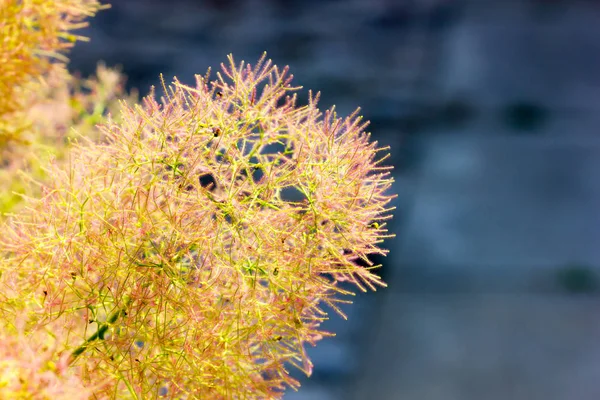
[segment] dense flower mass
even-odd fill
[[[53,179],[41,200],[28,200],[28,211],[6,224],[1,284],[15,293],[31,293],[27,296],[5,294],[2,302],[30,310],[30,324],[76,326],[65,342],[71,365],[86,371],[81,377],[99,398],[281,398],[284,388],[299,386],[286,369],[293,365],[310,374],[312,367],[303,348],[329,334],[319,329],[328,308],[341,313],[337,304],[347,302],[341,282],[353,282],[361,291],[384,285],[371,270],[368,254],[387,252],[377,246],[388,236],[384,221],[389,218],[390,176],[376,143],[371,142],[357,113],[341,120],[332,109],[321,114],[316,105],[318,96],[309,96],[308,106],[297,106],[290,75],[262,58],[255,67],[231,60],[211,83],[209,74],[197,77],[195,87],[175,81],[159,104],[151,94],[140,107],[121,106],[121,122],[108,122],[102,128],[106,143],[84,143],[72,152],[67,168],[54,167],[50,172]]]
[[[73,34],[73,30],[86,26],[85,19],[91,16],[101,7],[97,0],[0,0],[0,145],[9,140],[16,140],[27,122],[20,113],[26,109],[38,86],[36,85],[52,67],[52,60],[65,60],[63,52],[72,47],[75,42],[86,38]]]
[[[26,337],[23,333],[23,328],[11,332],[5,326],[0,333],[0,398],[10,400],[22,399],[83,400],[91,399],[92,391],[84,386],[81,380],[68,365],[68,354],[60,355],[58,349],[62,338],[57,329],[48,332],[44,330],[30,332]]]
[[[0,146],[0,156],[3,161],[0,170],[0,185],[4,190],[0,191],[0,219],[6,213],[15,212],[20,208],[23,194],[39,196],[39,186],[27,184],[23,179],[23,171],[34,181],[46,181],[49,177],[43,168],[53,156],[58,161],[64,160],[69,149],[71,139],[79,134],[95,141],[104,140],[95,125],[103,121],[108,112],[118,112],[118,99],[125,99],[133,104],[136,100],[136,94],[126,94],[124,86],[124,77],[116,70],[107,68],[103,64],[99,64],[95,75],[85,79],[70,75],[63,64],[54,64],[44,77],[45,84],[38,87],[29,108],[22,114],[28,122],[27,132],[21,132],[20,141],[12,141]]]
[[[77,42],[87,39],[72,33],[88,24],[85,19],[103,7],[95,0],[0,0],[0,155],[2,162],[0,169],[0,185],[5,189],[0,192],[0,218],[19,209],[22,194],[38,195],[37,187],[29,185],[23,178],[23,171],[36,181],[44,181],[47,177],[41,167],[46,164],[49,153],[61,159],[68,148],[70,134],[75,130],[94,139],[98,138],[96,126],[116,103],[116,99],[125,97],[122,76],[117,72],[100,65],[96,77],[84,80],[70,75],[66,68],[65,52]]]

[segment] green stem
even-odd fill
[[[73,351],[72,356],[74,360],[76,358],[84,352],[93,341],[99,340],[104,340],[105,335],[109,328],[111,324],[115,323],[121,315],[126,315],[125,307],[114,312],[110,315],[105,323],[101,324],[96,332],[91,336],[81,345]],[[129,298],[126,302],[126,307],[132,302]]]

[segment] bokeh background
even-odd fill
[[[587,0],[113,0],[111,9],[98,14],[85,33],[93,40],[80,44],[72,51],[70,69],[92,74],[99,59],[111,66],[121,65],[129,84],[145,95],[151,85],[159,86],[159,72],[185,82],[226,60],[227,54],[233,53],[237,61],[255,62],[265,50],[277,65],[290,65],[296,83],[322,92],[322,109],[334,105],[344,115],[361,106],[375,140],[391,148],[398,208],[389,228],[398,235],[384,245],[392,250],[381,271],[390,288],[359,296],[348,310],[349,322],[334,315],[324,326],[339,336],[325,340],[310,350],[316,370],[297,393],[288,393],[284,399],[400,399],[415,400],[546,399],[600,399],[600,211],[600,112],[600,2]]]

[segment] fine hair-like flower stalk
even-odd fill
[[[385,222],[390,216],[390,168],[382,164],[387,155],[365,131],[366,125],[356,113],[340,119],[332,109],[322,114],[317,107],[318,96],[310,94],[307,106],[298,106],[287,68],[279,69],[263,57],[254,67],[230,59],[212,82],[209,73],[198,77],[192,87],[175,80],[159,103],[151,93],[139,107],[122,104],[119,122],[108,122],[100,127],[107,142],[82,144],[73,150],[67,167],[52,166],[48,174],[53,178],[40,200],[28,199],[27,210],[6,223],[1,283],[19,295],[4,294],[2,311],[8,319],[11,309],[26,309],[32,326],[55,324],[78,327],[62,343],[72,366],[81,369],[84,384],[96,388],[93,395],[123,398],[280,398],[286,388],[300,386],[286,370],[293,365],[310,375],[313,368],[304,348],[331,334],[319,329],[328,308],[343,315],[338,304],[348,302],[348,281],[362,291],[385,285],[374,272],[368,254],[387,254],[378,245],[389,236]]]

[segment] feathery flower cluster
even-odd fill
[[[41,330],[27,335],[23,334],[23,325],[17,330],[10,331],[4,326],[0,335],[0,398],[8,400],[46,399],[59,400],[88,400],[92,394],[92,390],[85,387],[80,379],[69,366],[69,354],[65,353],[61,355],[58,350],[61,338],[56,326],[50,331]]]
[[[4,295],[1,318],[11,318],[11,303],[30,310],[28,324],[44,328],[48,323],[75,327],[62,346],[71,352],[70,365],[82,369],[81,379],[100,398],[280,398],[286,388],[300,386],[287,372],[292,365],[310,375],[312,367],[304,348],[331,334],[319,329],[328,308],[343,315],[337,304],[349,302],[344,296],[353,294],[340,286],[349,281],[362,291],[383,285],[366,255],[387,252],[377,246],[387,237],[391,179],[376,142],[371,142],[357,113],[341,120],[332,109],[322,114],[317,107],[318,96],[309,95],[308,106],[297,107],[290,74],[262,58],[256,66],[235,63],[231,57],[212,83],[209,74],[197,77],[195,87],[175,81],[159,104],[151,94],[140,107],[122,104],[121,122],[109,122],[101,127],[107,143],[88,143],[73,150],[68,168],[53,167],[49,174],[54,178],[41,199],[27,201],[28,210],[9,222],[3,230],[0,284],[21,295]]]
[[[29,180],[44,181],[49,178],[43,168],[53,156],[58,161],[64,160],[68,151],[71,139],[76,135],[82,135],[95,141],[103,140],[95,125],[102,122],[108,113],[118,114],[119,98],[134,105],[137,97],[136,93],[126,94],[124,86],[124,78],[118,71],[99,64],[95,75],[85,79],[73,76],[67,71],[64,65],[54,64],[44,77],[45,84],[38,87],[35,93],[36,99],[31,102],[31,107],[22,113],[29,124],[27,135],[21,135],[21,139],[27,138],[27,144],[10,142],[0,147],[0,153],[3,163],[0,173],[0,184],[4,189],[0,194],[0,215],[17,211],[21,205],[22,195],[38,196],[39,185],[30,185]],[[23,178],[23,171],[29,176],[27,182]]]
[[[47,164],[49,154],[62,159],[68,148],[70,131],[74,130],[98,140],[96,125],[105,117],[107,111],[115,109],[116,99],[126,97],[122,84],[124,79],[118,72],[99,65],[96,77],[85,80],[70,75],[66,69],[66,59],[63,54],[77,41],[84,41],[85,37],[73,35],[72,31],[88,25],[83,21],[103,7],[95,0],[60,0],[56,1],[34,0],[0,0],[0,155],[3,161],[0,170],[0,184],[5,189],[0,194],[0,216],[18,210],[22,194],[38,195],[37,185],[30,185],[29,180],[42,181],[47,179],[41,166]],[[23,172],[31,176],[28,181],[23,179]],[[130,101],[136,96],[127,96]]]
[[[19,134],[27,125],[21,113],[29,103],[30,97],[37,89],[36,80],[41,79],[52,66],[52,60],[65,61],[65,57],[61,53],[73,46],[76,41],[84,40],[87,38],[75,35],[70,31],[87,26],[83,19],[93,15],[101,7],[96,0],[0,0],[0,78],[0,139],[0,145],[8,141],[20,139]]]

